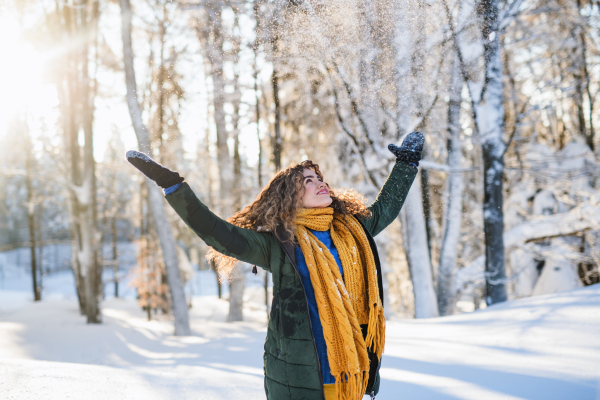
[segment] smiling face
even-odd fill
[[[327,207],[332,204],[332,200],[328,186],[322,180],[315,171],[305,168],[303,172],[303,193],[299,193],[300,197],[300,206],[303,208],[322,208]]]

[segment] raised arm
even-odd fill
[[[269,262],[271,245],[273,247],[274,236],[269,233],[261,233],[235,226],[220,218],[210,211],[196,196],[187,183],[184,183],[172,193],[168,194],[165,198],[182,219],[205,243],[221,253],[245,262],[259,266],[270,271]]]
[[[392,144],[388,147],[392,153],[396,156],[396,162],[385,183],[381,189],[376,200],[369,208],[373,215],[367,219],[361,220],[366,229],[370,232],[372,236],[376,236],[388,226],[398,215],[406,198],[416,176],[418,171],[418,165],[423,147],[424,141],[423,135],[418,132],[412,132],[404,140],[400,148]]]
[[[187,183],[182,183],[183,179],[178,174],[155,162],[144,154],[134,151],[128,151],[127,156],[128,161],[165,190],[166,199],[186,224],[207,244],[219,252],[245,262],[259,266],[269,271],[270,249],[276,239],[270,233],[261,233],[235,226],[218,217],[207,208],[197,197]]]

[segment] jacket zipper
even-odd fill
[[[300,281],[303,291],[305,297],[308,321],[311,332],[311,336],[315,352],[318,367],[319,375],[319,379],[321,383],[322,398],[325,399],[323,379],[322,374],[322,370],[319,358],[316,344],[312,328],[312,324],[309,313],[308,300],[304,286],[297,266],[295,262],[292,262],[292,258],[285,248],[280,242],[282,248],[290,260],[293,266],[298,278]]]

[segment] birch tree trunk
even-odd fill
[[[406,255],[412,280],[415,300],[415,318],[427,318],[439,316],[437,301],[433,285],[432,269],[429,254],[426,231],[425,220],[423,214],[423,207],[421,191],[421,186],[418,184],[413,184],[406,199],[400,215],[402,226],[403,242],[405,247]],[[418,182],[418,178],[414,181]]]
[[[190,334],[188,309],[180,273],[175,240],[163,205],[163,196],[159,187],[148,179],[146,179],[148,194],[148,201],[161,246],[173,308],[175,336],[185,336]],[[135,74],[133,62],[134,58],[131,39],[131,19],[132,13],[129,0],[120,0],[122,20],[122,35],[127,95],[127,101],[132,122],[137,138],[140,151],[151,155],[150,136],[142,120],[141,109],[137,99]]]
[[[63,4],[57,6],[56,12],[62,16],[58,20],[63,34],[70,43],[75,43],[63,58],[58,93],[61,107],[64,141],[69,157],[69,210],[72,251],[71,265],[74,273],[81,315],[86,315],[88,323],[101,323],[100,307],[101,277],[100,266],[97,259],[98,236],[97,227],[95,161],[93,155],[93,141],[94,85],[88,74],[90,66],[90,44],[97,36],[97,23],[99,15],[99,2],[94,0],[83,1],[76,9]],[[84,134],[83,150],[79,142],[79,133],[82,129]]]
[[[406,133],[406,129],[410,124],[410,111],[411,107],[410,94],[406,89],[410,87],[411,47],[411,34],[408,15],[409,10],[406,2],[401,1],[397,3],[397,10],[398,20],[395,27],[394,44],[396,52],[395,66],[396,90],[396,117],[398,129],[397,134],[399,138]]]
[[[275,8],[270,26],[269,38],[271,46],[273,65],[273,69],[271,79],[271,84],[273,93],[274,115],[274,135],[272,143],[273,149],[273,158],[276,174],[281,168],[282,139],[281,134],[281,107],[279,93],[279,81],[277,60],[278,56],[280,20],[280,10],[277,4]]]
[[[76,212],[80,234],[79,236],[77,256],[81,267],[81,276],[83,280],[83,287],[85,295],[85,309],[88,323],[101,323],[99,303],[100,301],[99,280],[101,276],[97,259],[97,228],[95,216],[95,178],[93,152],[93,139],[91,134],[85,134],[84,167],[84,176],[80,193],[78,193],[78,202]]]
[[[274,129],[273,150],[275,170],[277,173],[281,168],[281,157],[282,143],[280,122],[281,116],[281,109],[279,95],[279,82],[276,68],[274,67],[271,80],[273,93],[274,103],[275,108],[274,112],[275,116]],[[277,37],[274,40],[274,52],[277,48]]]
[[[577,36],[573,39],[579,44],[573,50],[575,76],[576,78],[576,92],[574,98],[578,108],[578,116],[580,132],[585,139],[587,144],[594,153],[595,149],[595,135],[593,121],[594,121],[593,114],[594,104],[596,96],[592,95],[590,88],[590,78],[587,63],[587,38],[585,26],[578,22],[572,31],[572,35]],[[589,132],[586,128],[585,117],[585,111],[583,107],[583,102],[584,90],[588,101]],[[578,14],[582,15],[582,0],[576,0]]]
[[[76,119],[78,112],[76,107],[77,79],[73,71],[77,62],[75,55],[71,52],[64,57],[63,74],[62,80],[66,83],[58,87],[62,89],[58,93],[61,106],[63,138],[69,158],[69,183],[75,187],[81,184],[80,159],[80,149],[77,142],[78,125]],[[80,242],[78,224],[76,213],[78,209],[76,191],[69,190],[69,223],[71,239],[71,265],[74,275],[81,316],[85,315],[86,311],[83,280],[78,255],[78,250]],[[65,6],[62,11],[62,15],[64,22],[64,28],[67,37],[74,37],[76,33],[73,33],[73,21],[76,17],[72,15],[75,10]]]
[[[259,43],[259,37],[261,30],[261,23],[260,6],[258,1],[255,1],[253,5],[254,16],[256,21],[255,30],[255,41],[252,47],[254,56],[253,61],[253,77],[255,100],[255,109],[256,131],[258,147],[257,174],[258,190],[262,190],[263,185],[262,174],[262,143],[260,135],[260,99],[258,93],[258,74],[259,72],[257,63]],[[266,316],[268,321],[270,317],[270,311],[269,307],[270,303],[269,290],[269,273],[265,271],[263,286],[265,298]]]
[[[224,35],[221,17],[222,5],[220,1],[216,0],[207,4],[207,24],[209,28],[204,30],[199,36],[205,51],[205,62],[210,63],[210,74],[213,84],[213,93],[214,119],[216,130],[217,159],[219,172],[219,184],[220,188],[219,195],[220,211],[222,216],[231,213],[232,209],[233,167],[232,160],[229,153],[228,142],[229,135],[226,128],[225,95],[225,79],[223,67],[224,61],[223,47]]]
[[[486,277],[486,303],[490,305],[507,300],[504,243],[503,239],[504,229],[503,200],[503,164],[504,145],[503,140],[504,118],[502,68],[498,14],[498,0],[483,0],[479,2],[478,11],[482,19],[482,37],[484,49],[485,81],[480,100],[477,105],[477,124],[482,145],[484,177],[484,206],[485,265]]]
[[[28,127],[24,125],[25,133],[25,142],[27,146],[25,172],[26,170],[25,179],[27,197],[28,225],[30,245],[31,263],[32,287],[33,289],[34,301],[40,301],[41,299],[40,285],[37,280],[38,276],[38,268],[36,254],[36,239],[35,208],[32,180],[33,155],[28,151],[31,147],[31,142],[29,134]],[[27,124],[25,120],[23,124]]]
[[[237,194],[236,172],[239,168],[238,160],[233,160],[229,152],[228,142],[229,136],[226,127],[226,112],[224,107],[226,100],[225,87],[227,82],[224,73],[224,52],[223,47],[225,36],[221,15],[224,4],[218,0],[213,0],[206,5],[207,27],[203,30],[198,29],[198,38],[202,41],[205,58],[205,62],[210,65],[210,74],[213,85],[213,93],[214,119],[216,131],[217,160],[219,173],[219,208],[222,216],[230,215],[242,205],[234,204],[241,202]],[[239,273],[240,265],[236,265],[232,276],[234,280],[229,283],[230,292],[229,301],[230,306],[228,320],[233,321],[243,320],[243,296],[244,288],[243,275]],[[236,41],[233,45],[240,46]],[[234,131],[238,128],[234,125]]]
[[[240,131],[238,125],[240,117],[239,113],[240,109],[241,93],[239,79],[239,64],[238,68],[234,74],[234,96],[233,100],[234,106],[234,112],[232,116],[234,144],[233,177],[233,191],[229,194],[233,196],[233,209],[236,213],[242,209],[242,192],[241,187],[242,183],[241,164],[241,160],[239,150],[239,135]],[[244,263],[238,263],[234,268],[233,279],[230,283],[229,310],[228,321],[243,321],[243,299],[245,287]],[[234,44],[234,48],[232,52],[235,58],[234,63],[238,63],[239,48],[240,40],[233,40]],[[238,20],[236,14],[236,26]]]
[[[360,106],[367,131],[365,136],[377,137],[377,135],[382,134],[379,101],[377,96],[380,77],[378,76],[377,61],[377,57],[382,51],[377,40],[378,33],[375,28],[378,22],[375,13],[373,2],[369,0],[359,3],[358,8],[363,17],[360,19],[361,41],[365,44],[360,52],[359,83],[359,91],[358,96],[360,100]]]
[[[228,322],[243,321],[243,299],[245,287],[245,276],[243,267],[243,263],[238,262],[232,272],[232,280],[229,285],[230,292],[229,297],[229,309]]]
[[[402,224],[403,242],[413,285],[415,304],[415,318],[422,318],[435,317],[439,315],[436,296],[433,284],[432,268],[430,256],[426,223],[419,175],[410,190],[400,215]],[[416,44],[421,42],[410,29],[410,22],[414,15],[414,10],[411,10],[406,2],[400,2],[397,6],[397,12],[398,18],[395,35],[396,58],[397,102],[396,106],[398,130],[399,134],[404,134],[413,117],[413,110],[420,110],[419,104],[415,104],[413,97],[421,98],[421,94],[405,90],[413,86],[412,73],[419,68],[418,63],[422,62],[422,57],[417,54],[417,64],[413,60],[412,53]]]
[[[100,302],[102,295],[102,266],[98,259],[98,253],[100,234],[98,227],[96,168],[93,143],[94,138],[93,131],[95,85],[96,86],[95,78],[91,79],[88,72],[88,50],[87,46],[82,51],[82,79],[81,102],[82,108],[81,116],[85,142],[84,147],[84,161],[83,165],[84,177],[82,188],[84,201],[80,199],[80,203],[84,205],[82,227],[84,241],[83,256],[85,260],[81,263],[87,266],[83,271],[90,276],[85,280],[86,288],[86,297],[89,301],[87,308],[88,323],[101,323]],[[90,20],[89,27],[86,27],[91,38],[98,38],[97,27],[99,15],[98,9],[99,5],[98,1],[91,1],[91,7],[82,15]],[[90,15],[86,16],[87,11]]]
[[[115,214],[111,218],[111,239],[112,261],[113,272],[114,288],[114,297],[117,298],[119,297],[119,270],[118,251],[118,247],[117,224],[116,223],[117,219]]]
[[[452,313],[453,306],[452,301],[453,277],[456,270],[456,262],[462,222],[462,210],[464,183],[462,173],[448,173],[446,188],[446,211],[444,228],[437,279],[437,296],[440,315],[446,315]],[[450,94],[448,110],[448,167],[453,168],[461,168],[462,146],[460,139],[460,122],[461,94],[463,83],[458,57],[455,52],[453,59]]]
[[[201,151],[200,157],[205,159],[205,166],[207,173],[207,184],[208,188],[207,193],[208,205],[211,210],[215,210],[214,191],[214,183],[212,171],[212,160],[210,154],[210,129],[208,124],[205,129],[204,142],[204,147]],[[222,299],[222,282],[220,281],[219,274],[215,266],[214,261],[209,261],[209,269],[214,270],[217,289],[218,298]],[[206,59],[203,63],[205,76],[208,77],[210,74],[210,66]],[[206,101],[206,110],[207,120],[210,120],[212,114],[210,106],[210,102]],[[207,93],[210,93],[209,85],[205,82],[205,88]],[[202,41],[202,35],[197,37]]]
[[[72,243],[72,267],[75,274],[81,313],[87,315],[87,323],[100,323],[100,318],[98,281],[100,274],[97,259],[97,238],[95,204],[95,162],[93,156],[93,136],[91,128],[84,129],[85,133],[84,155],[83,160],[80,159],[81,149],[78,142],[77,134],[79,125],[67,123],[68,127],[65,131],[65,139],[71,160],[71,192],[69,206]],[[69,102],[80,101],[72,91],[62,98]],[[69,74],[71,80],[75,74]],[[83,164],[83,175],[81,171],[81,164]],[[73,104],[69,108],[74,109]]]

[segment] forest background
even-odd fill
[[[92,323],[101,321],[101,298],[119,294],[119,283],[130,281],[150,319],[158,311],[174,315],[176,335],[188,335],[189,282],[194,273],[212,268],[203,260],[208,248],[165,205],[159,190],[125,162],[124,151],[137,147],[185,177],[205,205],[225,218],[251,202],[278,169],[307,158],[319,163],[327,181],[333,188],[355,188],[373,202],[394,161],[386,148],[416,129],[426,134],[426,148],[420,171],[398,220],[376,239],[382,260],[386,308],[389,315],[421,318],[470,311],[506,300],[571,289],[600,282],[600,176],[597,128],[600,124],[600,7],[598,1],[462,0],[402,1],[363,0],[303,1],[180,1],[78,0],[56,1],[0,0],[0,85],[0,255],[25,248],[34,300],[43,298],[46,278],[69,268],[73,273],[81,313]],[[270,304],[269,275],[251,275],[251,266],[239,264],[233,281],[221,283],[210,277],[220,296],[229,285],[229,321],[243,320],[244,289],[248,280],[262,281],[267,312]],[[135,246],[136,262],[126,265],[118,257],[126,244]],[[60,245],[69,249],[64,260],[55,255]]]

